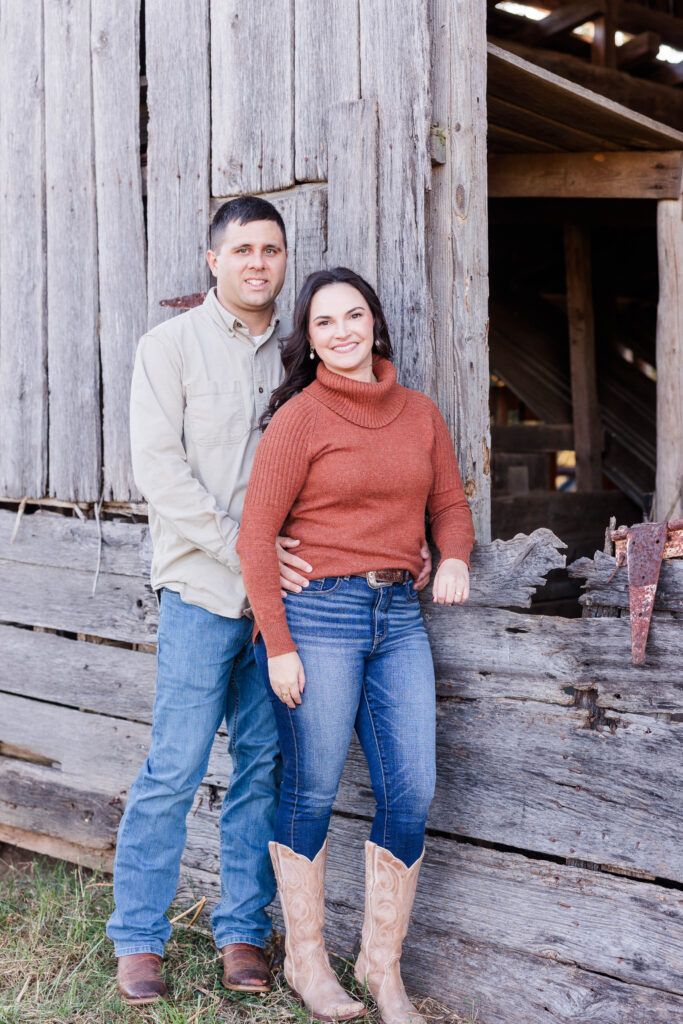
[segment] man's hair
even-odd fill
[[[253,196],[243,196],[224,203],[217,211],[212,221],[210,231],[211,247],[214,252],[218,251],[223,240],[223,235],[228,224],[234,221],[240,224],[245,224],[250,222],[267,220],[275,222],[281,230],[284,242],[284,248],[287,249],[287,243],[285,227],[282,217],[275,207],[269,201]]]

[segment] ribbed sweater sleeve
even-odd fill
[[[469,564],[470,553],[474,542],[474,531],[471,513],[467,502],[451,437],[446,424],[438,408],[432,402],[432,414],[434,434],[434,444],[432,457],[433,469],[433,481],[427,504],[433,537],[439,550],[442,561],[448,558],[459,558]]]
[[[315,403],[306,398],[297,396],[277,411],[264,433],[258,447],[246,494],[237,546],[246,591],[258,628],[262,633],[270,658],[297,650],[288,627],[279,582],[279,566],[275,547],[276,539],[291,508],[305,481],[309,465],[310,443],[316,416]]]

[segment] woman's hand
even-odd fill
[[[466,562],[456,558],[448,558],[443,561],[437,571],[433,586],[433,602],[443,604],[465,603],[469,596],[469,572]]]
[[[301,694],[304,690],[305,682],[304,668],[298,653],[295,651],[268,659],[268,668],[271,687],[278,698],[290,708],[294,708],[297,704],[301,704]]]

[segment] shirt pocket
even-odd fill
[[[234,444],[242,440],[248,432],[248,423],[243,399],[242,384],[238,381],[230,382],[206,382],[186,392],[185,431],[191,440],[202,446],[214,446]]]

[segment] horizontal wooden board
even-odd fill
[[[681,153],[675,152],[600,152],[549,154],[494,154],[489,157],[488,168],[489,195],[493,198],[517,197],[639,199],[673,199],[679,197],[681,188]]]
[[[103,521],[98,525],[94,519],[85,520],[40,510],[31,515],[23,514],[14,542],[10,543],[17,522],[16,513],[0,509],[0,557],[13,561],[95,573],[98,563],[102,572],[141,577],[148,580],[152,554],[152,542],[147,524],[116,521]]]
[[[494,425],[491,429],[491,440],[493,452],[500,451],[506,453],[548,452],[555,452],[567,449],[573,449],[574,440],[572,424],[532,424],[528,425],[516,424],[508,426]]]
[[[615,572],[615,557],[597,551],[594,559],[583,558],[578,560],[568,567],[568,572],[571,577],[584,579],[586,592],[580,599],[582,604],[589,608],[597,604],[626,611],[630,608],[628,567],[624,566]],[[662,562],[653,611],[680,613],[683,609],[683,559],[666,559]]]
[[[81,633],[133,643],[155,643],[158,618],[157,599],[149,587],[139,578],[100,572],[95,594],[92,593],[95,572],[62,569],[10,561],[0,558],[0,572],[3,582],[0,592],[0,621],[28,625],[34,625],[76,633]]]

